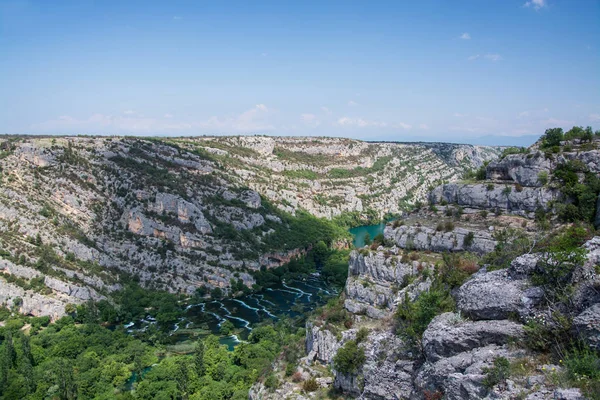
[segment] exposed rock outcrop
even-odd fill
[[[476,229],[456,228],[449,232],[425,226],[409,226],[405,225],[394,228],[388,225],[385,229],[384,234],[385,238],[391,241],[401,248],[411,250],[442,252],[470,251],[479,254],[485,254],[494,250],[496,242],[490,232]],[[470,242],[466,238],[471,235]]]

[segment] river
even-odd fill
[[[227,345],[231,351],[240,340],[246,340],[252,330],[253,325],[269,320],[275,321],[282,317],[294,317],[307,313],[324,304],[332,297],[338,295],[339,291],[326,283],[318,273],[314,273],[303,278],[290,280],[265,289],[258,293],[253,293],[236,298],[227,298],[219,300],[211,300],[189,305],[185,308],[184,316],[177,322],[170,333],[171,345],[192,345],[197,338],[212,334],[219,335],[221,343]],[[372,239],[384,230],[385,222],[380,224],[359,226],[349,230],[354,236],[354,247],[363,247],[365,236],[368,233]],[[124,326],[131,333],[144,329],[155,322],[151,317]],[[235,326],[235,334],[230,336],[221,335],[221,326],[225,321],[229,321]]]
[[[353,242],[354,246],[358,248],[365,246],[365,238],[366,234],[369,234],[371,240],[379,234],[383,233],[386,223],[382,222],[374,225],[364,225],[352,228],[348,231],[354,236]]]

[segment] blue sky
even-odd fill
[[[39,0],[0,0],[0,133],[186,135],[221,134],[326,135],[375,140],[441,140],[461,142],[527,142],[551,126],[590,125],[600,130],[600,2],[596,0],[346,1],[258,1],[252,2]]]

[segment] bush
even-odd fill
[[[348,340],[337,352],[333,359],[334,367],[336,370],[345,374],[356,374],[366,360],[364,349],[358,346],[357,342],[354,340]]]
[[[474,232],[471,231],[464,237],[463,244],[464,247],[468,247],[472,245],[474,241]]]
[[[550,148],[561,145],[559,144],[564,138],[564,136],[562,128],[550,128],[552,129],[547,129],[541,139],[541,148]]]
[[[451,296],[449,290],[445,290],[438,285],[438,288],[433,288],[428,292],[423,293],[412,303],[406,295],[403,303],[398,308],[396,314],[399,325],[397,329],[398,333],[415,343],[419,343],[423,333],[433,318],[440,313],[454,310],[454,301]]]
[[[582,390],[583,395],[590,399],[600,399],[600,357],[598,353],[585,346],[571,348],[565,355],[564,362],[571,385],[578,387]]]
[[[356,335],[356,342],[359,343],[363,342],[368,336],[369,332],[369,331],[367,328],[363,327],[361,327],[358,331]]]
[[[493,183],[488,183],[486,186],[486,190],[489,191],[490,191],[494,190],[495,186]]]
[[[278,377],[273,373],[271,373],[265,380],[265,384],[264,382],[265,387],[269,388],[270,389],[276,389],[278,386],[279,388],[279,382],[280,384]]]
[[[313,392],[319,389],[319,385],[317,382],[315,377],[311,377],[303,383],[302,387],[305,392]]]
[[[490,389],[498,384],[506,381],[509,376],[510,368],[510,364],[509,360],[504,357],[498,357],[494,359],[493,368],[485,368],[486,376],[482,382],[486,387]]]
[[[549,178],[548,172],[544,171],[540,171],[537,176],[539,183],[543,186],[545,186],[548,182],[548,176]]]
[[[446,232],[450,232],[454,230],[455,227],[453,222],[451,221],[446,221],[444,225],[444,229]]]

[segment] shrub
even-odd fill
[[[315,377],[311,377],[311,378],[303,382],[303,390],[306,392],[313,392],[319,389],[319,385],[317,382]]]
[[[489,191],[490,191],[494,190],[495,186],[493,183],[488,183],[486,186],[486,190]]]
[[[484,219],[486,219],[488,215],[488,211],[487,210],[484,210],[480,211],[480,216]]]
[[[506,381],[509,376],[510,368],[510,364],[509,360],[504,357],[498,357],[494,359],[493,368],[485,368],[486,376],[482,382],[486,387],[490,389],[498,384]]]
[[[359,343],[363,342],[368,336],[369,332],[369,330],[365,327],[361,327],[358,331],[356,335],[356,342]]]
[[[292,378],[291,378],[293,382],[298,383],[302,381],[303,381],[303,377],[301,372],[297,371],[298,372],[293,373]]]
[[[266,387],[270,389],[277,389],[275,388],[279,387],[279,378],[273,373],[271,373],[265,380],[265,384],[264,382],[265,387]]]
[[[545,186],[548,182],[548,176],[549,178],[548,172],[544,171],[540,171],[537,176],[539,183],[543,186]]]
[[[446,232],[450,232],[454,230],[454,223],[451,221],[446,221],[444,225],[444,229]]]
[[[337,371],[347,374],[356,374],[366,360],[364,350],[358,346],[357,342],[353,340],[348,340],[337,352],[333,359],[334,367]]]
[[[463,244],[464,247],[468,247],[472,245],[474,241],[474,232],[471,231],[464,237]]]
[[[433,288],[428,292],[423,293],[413,302],[410,301],[407,294],[403,302],[398,308],[396,314],[399,325],[397,329],[400,334],[406,337],[415,343],[419,342],[423,333],[433,318],[440,313],[454,310],[454,302],[449,291],[439,287]]]
[[[439,222],[436,227],[436,231],[440,232],[444,230],[444,224],[443,222]]]
[[[517,183],[516,185],[515,183],[515,188],[516,192],[522,192],[524,188],[523,187],[521,184]]]

